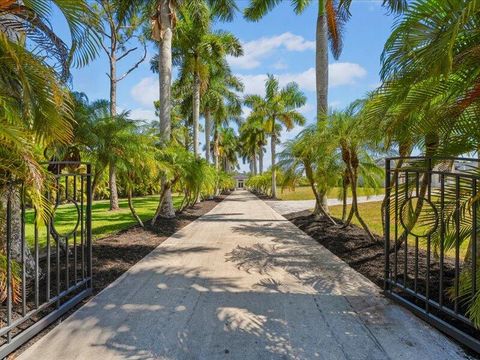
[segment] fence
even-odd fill
[[[474,350],[480,353],[480,331],[475,327],[473,310],[475,302],[480,309],[480,245],[478,212],[480,173],[478,160],[463,158],[435,158],[412,157],[386,159],[385,257],[385,294],[407,307],[425,320]]]
[[[91,183],[91,168],[89,164],[73,162],[51,162],[45,165],[52,178],[43,199],[44,205],[37,211],[33,205],[32,194],[22,182],[12,182],[5,184],[1,194],[2,217],[0,233],[3,247],[0,252],[0,320],[0,358],[3,358],[57,319],[90,294],[92,290],[91,206],[92,202]]]

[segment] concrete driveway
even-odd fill
[[[102,359],[336,359],[461,359],[465,356],[456,344],[403,309],[386,300],[375,285],[356,272],[252,194],[242,191],[233,194],[206,215],[179,231],[121,277],[21,355],[19,359]]]

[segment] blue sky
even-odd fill
[[[272,73],[279,77],[281,84],[296,80],[307,96],[308,102],[301,110],[309,123],[315,122],[315,32],[317,7],[315,2],[301,15],[295,15],[288,1],[284,2],[259,22],[246,22],[239,13],[232,23],[219,23],[216,27],[233,32],[243,42],[245,55],[241,58],[229,59],[233,72],[244,80],[246,93],[261,93],[266,73]],[[330,56],[330,72],[329,103],[331,108],[343,108],[352,101],[363,96],[379,84],[380,55],[395,19],[381,6],[381,1],[370,1],[354,0],[351,10],[353,16],[345,28],[343,53],[337,62]],[[131,117],[141,120],[154,120],[153,100],[158,98],[158,77],[150,71],[148,60],[118,85],[118,108],[131,111]],[[73,79],[72,86],[74,90],[85,92],[91,100],[108,97],[109,91],[108,79],[106,75],[108,65],[105,57],[103,55],[85,68],[73,70]],[[282,139],[292,138],[301,129],[296,129],[291,132],[282,134]],[[129,59],[120,65],[119,74],[129,66]],[[155,53],[154,45],[149,45],[148,59]],[[247,4],[247,0],[240,0],[239,4],[242,8]],[[135,55],[132,55],[130,63],[135,62]]]

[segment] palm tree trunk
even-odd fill
[[[328,109],[328,35],[327,20],[325,10],[325,0],[320,0],[317,18],[316,31],[316,87],[317,109],[317,121],[322,120],[327,113]]]
[[[260,146],[258,155],[259,169],[259,174],[262,174],[263,172],[263,156],[264,156],[263,152],[263,148],[264,147]]]
[[[323,120],[327,114],[328,110],[328,68],[329,64],[328,55],[328,30],[326,13],[325,8],[325,0],[320,0],[317,17],[316,32],[316,89],[317,111],[317,122]],[[322,204],[326,212],[328,213],[328,203],[327,194],[325,193],[322,198]]]
[[[214,158],[215,168],[218,173],[219,170],[219,141],[218,130],[216,126],[215,125],[214,134]]]
[[[376,241],[374,236],[365,222],[361,216],[358,209],[358,203],[357,188],[358,178],[357,171],[350,163],[346,165],[349,176],[350,183],[350,187],[352,192],[352,201],[351,210],[347,220],[343,227],[349,226],[352,220],[353,216],[355,216],[364,230],[372,241]]]
[[[116,181],[116,167],[114,162],[112,160],[109,165],[109,177],[110,199],[110,210],[119,210],[118,195]]]
[[[272,174],[272,185],[271,194],[272,198],[276,198],[276,166],[275,168],[276,162],[276,137],[274,133],[275,132],[272,132],[271,139],[271,154]]]
[[[190,143],[189,130],[188,126],[185,124],[183,127],[184,134],[184,138],[185,142],[184,143],[184,147],[186,151],[189,151],[190,147]]]
[[[196,71],[194,74],[193,95],[193,140],[194,143],[193,146],[193,150],[195,158],[199,158],[199,130],[200,96],[200,80],[199,75]]]
[[[210,136],[211,124],[210,113],[208,109],[205,112],[205,144],[206,148],[205,152],[205,156],[207,163],[210,163]]]
[[[112,118],[116,116],[117,88],[116,75],[116,61],[115,52],[116,51],[112,50],[109,57],[110,63],[110,115]],[[116,180],[116,171],[115,164],[111,162],[109,165],[109,178],[110,200],[110,210],[119,210],[118,195],[118,190]]]
[[[132,190],[131,187],[128,191],[128,204],[132,215],[138,223],[143,229],[144,225],[142,221],[136,212],[136,211],[133,204],[132,197]]]
[[[346,220],[347,212],[347,194],[348,190],[347,181],[345,178],[345,176],[343,176],[342,185],[342,220],[343,222]]]
[[[305,170],[306,176],[308,180],[313,193],[315,197],[315,207],[314,214],[316,215],[320,213],[321,213],[328,218],[330,222],[334,225],[336,225],[336,223],[332,217],[326,212],[322,204],[322,202],[323,194],[319,194],[315,185],[315,182],[311,165],[304,163]]]
[[[399,155],[400,159],[396,162],[395,167],[393,174],[393,178],[391,180],[390,189],[395,188],[397,179],[397,175],[404,163],[404,158],[408,157],[411,153],[411,146],[407,143],[403,142],[399,144]],[[383,235],[385,235],[385,215],[386,217],[385,211],[386,209],[387,197],[385,196],[382,202],[381,209],[382,227],[383,231]]]
[[[254,153],[251,158],[253,174],[256,175],[257,175],[257,166],[256,157]]]
[[[357,185],[357,177],[355,169],[353,172],[353,176],[354,178],[351,185],[352,193],[352,210],[358,220],[370,239],[373,241],[377,241],[376,240],[374,236],[365,222],[361,216],[359,212],[358,206]]]
[[[171,140],[171,93],[172,71],[172,40],[173,30],[170,4],[171,0],[160,0],[158,8],[158,23],[161,24],[162,31],[161,38],[159,42],[159,60],[158,64],[159,68],[159,93],[160,107],[159,111],[160,123],[160,134],[162,143],[165,145],[169,144]],[[161,210],[158,214],[163,217],[171,218],[175,217],[175,211],[171,191],[169,187],[160,199],[161,203]],[[167,179],[162,179],[164,185]]]

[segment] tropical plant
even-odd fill
[[[336,223],[330,216],[323,202],[328,190],[337,185],[343,171],[343,167],[341,163],[341,159],[336,149],[336,145],[326,134],[323,125],[311,126],[302,131],[294,140],[290,140],[285,143],[283,150],[279,155],[279,166],[283,172],[283,177],[282,188],[288,186],[293,187],[298,180],[305,174],[309,185],[315,197],[315,213],[324,215],[334,224]]]
[[[202,96],[202,100],[201,104],[202,110],[205,120],[205,159],[210,163],[210,153],[212,153],[211,144],[211,129],[217,127],[219,122],[222,122],[221,118],[229,113],[234,116],[238,116],[241,112],[241,101],[238,93],[244,90],[243,84],[240,79],[232,74],[228,65],[226,61],[210,67],[209,76],[205,91]],[[214,159],[214,163],[217,164],[215,152],[213,150]]]
[[[343,182],[349,184],[352,195],[352,203],[350,211],[345,223],[345,227],[349,225],[355,216],[372,241],[376,240],[360,213],[358,207],[358,194],[357,190],[359,178],[362,179],[364,186],[376,188],[381,185],[383,174],[383,169],[379,167],[371,155],[372,145],[366,135],[361,117],[350,108],[345,111],[335,111],[330,115],[327,130],[329,138],[334,141],[340,152],[342,160],[344,164],[344,178]]]
[[[249,189],[255,193],[263,195],[271,196],[272,192],[271,169],[261,174],[251,176],[247,179],[245,184]]]
[[[429,168],[452,167],[452,160],[442,160],[446,157],[453,157],[468,153],[479,153],[480,134],[478,128],[478,113],[480,109],[480,73],[476,56],[478,37],[476,30],[479,24],[480,8],[475,1],[451,2],[423,1],[413,3],[396,24],[386,44],[382,59],[382,76],[384,84],[374,95],[375,100],[370,107],[370,114],[388,114],[396,118],[397,124],[404,127],[405,133],[397,133],[415,140],[410,143],[430,159]],[[472,210],[478,200],[470,194],[456,195],[455,183],[445,183],[444,201],[445,235],[442,239],[434,233],[431,240],[434,250],[442,247],[446,249],[464,244],[471,250],[472,246]],[[418,193],[419,201],[409,207],[409,227],[429,220],[427,210],[423,211],[429,182],[429,176],[421,176]],[[467,266],[462,272],[459,285],[460,291],[452,290],[450,296],[463,299],[471,292],[472,279],[480,275],[470,273]],[[469,307],[468,314],[477,326],[480,322],[480,296],[474,294],[467,301]],[[395,249],[406,241],[408,234],[406,230],[396,240]],[[474,255],[470,250],[465,258],[465,264],[473,257],[480,258],[480,252]],[[412,192],[408,183],[402,185],[407,195]],[[455,222],[457,217],[461,218],[458,237]],[[395,171],[404,165],[398,161]],[[480,249],[480,242],[477,237],[476,249]],[[414,164],[425,168],[426,164]],[[433,194],[433,202],[438,201]]]
[[[218,131],[218,136],[216,140],[218,143],[218,158],[222,165],[223,171],[228,173],[238,166],[238,161],[237,156],[239,148],[238,138],[233,128],[229,127],[221,127]]]
[[[178,9],[182,4],[197,3],[196,1],[188,0],[123,0],[121,3],[121,11],[130,12],[139,7],[143,7],[145,12],[149,14],[152,19],[150,31],[150,38],[159,45],[158,65],[159,83],[159,121],[161,140],[162,146],[168,146],[171,140],[171,106],[172,62],[172,41],[177,20],[177,13]],[[212,12],[221,20],[232,21],[234,12],[237,8],[235,2],[228,0],[215,1],[213,0],[207,0]],[[165,195],[161,198],[163,202],[160,206],[162,210],[158,213],[165,217],[175,217],[175,212],[172,199],[171,190],[167,188],[165,191]],[[169,183],[165,180],[162,180],[163,183]],[[162,188],[166,187],[162,184]]]
[[[276,146],[283,125],[287,131],[292,130],[295,125],[303,125],[305,122],[305,117],[297,110],[306,103],[306,97],[295,82],[291,82],[284,87],[280,89],[278,80],[272,75],[268,75],[265,85],[265,98],[258,95],[246,95],[244,104],[252,110],[251,116],[264,119],[265,129],[270,136],[271,147],[272,179],[272,197],[276,198]]]
[[[187,80],[191,75],[193,96],[193,126],[194,130],[193,147],[195,157],[199,157],[199,125],[201,94],[205,92],[209,78],[209,73],[212,66],[217,67],[223,67],[226,55],[239,56],[243,54],[242,48],[238,39],[232,34],[224,31],[212,30],[212,22],[215,18],[215,14],[211,10],[209,6],[204,2],[188,2],[179,8],[179,20],[173,40],[173,55],[174,65],[179,66],[179,77],[180,81]]]
[[[53,143],[68,143],[72,135],[72,104],[69,94],[64,85],[70,74],[70,66],[83,66],[97,55],[97,38],[94,27],[86,25],[85,18],[95,18],[86,1],[25,0],[21,2],[15,1],[0,1],[0,66],[1,70],[0,83],[0,140],[2,144],[0,148],[0,241],[4,254],[6,242],[6,210],[10,205],[12,211],[11,224],[12,234],[10,246],[12,260],[17,261],[24,259],[27,277],[33,274],[34,260],[29,250],[22,251],[20,189],[15,184],[22,182],[27,193],[37,211],[37,222],[50,215],[48,202],[42,196],[46,185],[47,173],[39,164],[42,150]],[[51,3],[55,4],[58,11],[57,17],[63,17],[68,26],[70,47],[56,33],[49,23],[53,16]],[[19,283],[12,278],[12,288],[15,293]],[[2,282],[0,288],[3,293],[7,283]]]
[[[222,171],[218,171],[220,172],[217,172],[217,180],[216,191],[225,192],[226,192],[235,188],[235,180],[232,174],[227,173]]]
[[[266,138],[266,132],[262,117],[254,116],[250,114],[241,126],[239,130],[240,134],[240,140],[242,152],[244,157],[249,159],[252,165],[252,170],[255,176],[257,172],[261,174],[263,171],[263,163],[264,147],[267,143]],[[258,158],[258,169],[257,166],[257,156]]]

